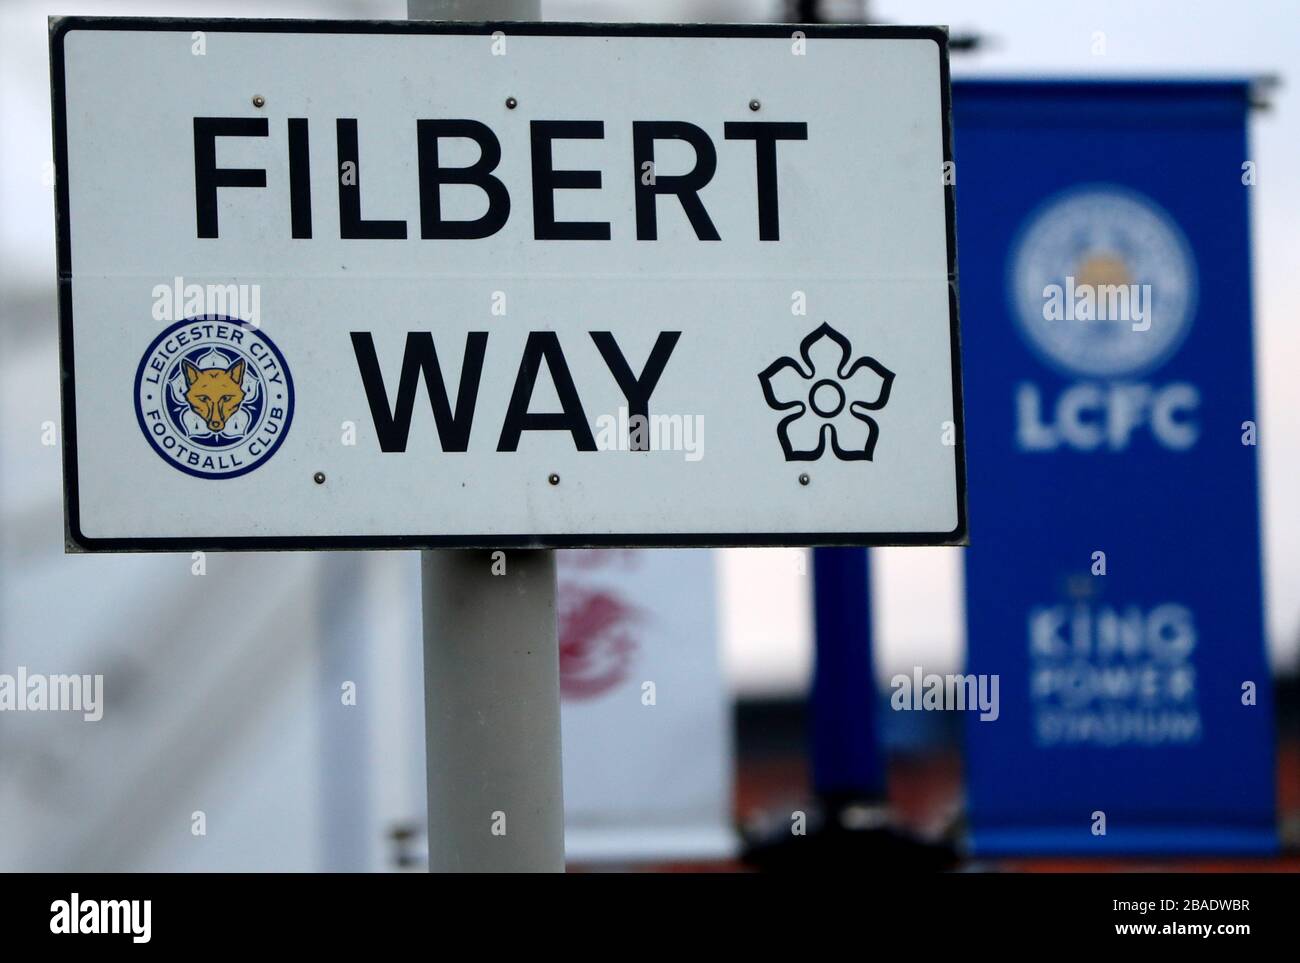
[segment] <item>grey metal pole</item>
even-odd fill
[[[564,871],[564,830],[561,757],[555,563],[552,551],[514,551],[499,554],[485,551],[430,550],[421,552],[423,615],[429,858],[430,871],[481,871],[560,872]],[[540,0],[408,0],[408,20],[540,20]]]
[[[421,552],[430,870],[435,871],[564,871],[564,833],[555,598],[555,559],[552,551],[514,551],[502,554],[506,574],[493,575],[493,552],[441,550]]]

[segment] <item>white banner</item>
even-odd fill
[[[565,551],[558,555],[560,659],[567,855],[571,861],[656,860],[729,857],[737,850],[731,812],[732,762],[730,701],[721,674],[717,622],[715,553],[707,550],[639,551]]]

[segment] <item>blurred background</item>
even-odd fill
[[[405,19],[405,2],[35,2],[6,0],[0,12],[0,328],[0,671],[103,673],[105,717],[90,725],[73,713],[0,713],[0,870],[413,870],[423,864],[425,807],[418,557],[417,553],[77,556],[63,554],[59,412],[47,15],[57,14]],[[561,656],[568,851],[573,868],[738,868],[771,826],[788,828],[792,812],[818,812],[810,754],[809,696],[814,664],[814,567],[810,551],[561,552]],[[1297,672],[1300,668],[1300,444],[1297,301],[1300,294],[1299,102],[1288,73],[1300,59],[1300,29],[1290,2],[1088,2],[1057,5],[1027,1],[810,3],[543,0],[545,20],[724,21],[836,20],[950,25],[955,39],[954,78],[1266,78],[1249,118],[1250,153],[1260,175],[1249,193],[1254,295],[1254,356],[1263,573],[1263,639],[1242,640],[1265,651],[1276,701],[1279,857],[1185,854],[1196,865],[1300,869],[1300,759]],[[891,828],[852,854],[854,859],[984,867],[1049,868],[1067,864],[1053,852],[982,858],[967,851],[960,714],[890,712],[889,681],[898,673],[960,673],[967,663],[962,549],[873,549],[869,577],[872,680],[858,679],[862,700],[878,699],[875,739],[885,787],[862,806],[865,829]],[[666,695],[648,714],[638,699],[647,679]],[[1179,852],[1165,852],[1141,865],[1189,865]],[[1098,867],[1126,866],[1127,854],[1108,854]],[[352,682],[355,705],[339,696]]]

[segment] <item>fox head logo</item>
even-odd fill
[[[228,368],[217,367],[201,369],[187,360],[182,363],[187,386],[185,397],[192,411],[200,417],[212,432],[217,433],[224,429],[228,420],[238,411],[245,397],[242,384],[246,368],[246,360],[240,359]]]
[[[283,354],[261,328],[246,321],[220,315],[204,315],[177,321],[157,335],[143,354],[135,374],[135,414],[148,445],[175,469],[196,478],[221,479],[246,475],[272,456],[282,443],[293,419],[295,402],[292,376]]]

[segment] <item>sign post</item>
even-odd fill
[[[563,871],[564,841],[558,654],[555,614],[555,564],[553,550],[508,552],[505,575],[493,576],[490,552],[441,549],[421,552],[430,869],[434,871]]]
[[[429,862],[430,871],[514,871],[563,872],[565,862],[555,557],[550,549],[515,551],[494,561],[489,552],[434,548],[421,552]],[[466,3],[455,0],[408,0],[408,19],[445,21],[490,18],[515,21],[540,21],[540,0],[498,0],[488,3]]]
[[[68,18],[51,21],[67,534],[69,551],[422,549],[432,867],[562,869],[563,860],[553,548],[964,544],[966,531],[946,34],[938,28]],[[411,4],[410,17],[456,16],[465,4]],[[474,15],[536,16],[536,5],[482,5]]]

